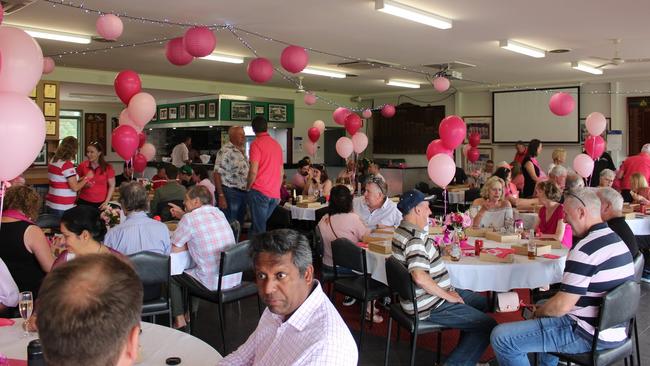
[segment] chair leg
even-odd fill
[[[369,328],[372,329],[374,322],[374,305],[375,301],[374,300],[370,300],[371,307],[370,318],[371,319],[369,323]]]
[[[417,332],[415,332],[411,334],[411,347],[410,362],[410,366],[414,366],[415,357],[417,342]]]
[[[442,332],[437,332],[437,358],[436,365],[441,365],[441,361],[442,347]]]
[[[634,324],[634,334],[635,338],[636,356],[637,362],[639,366],[641,366],[640,350],[638,336],[637,322],[635,317]]]
[[[364,298],[361,305],[361,311],[360,328],[359,343],[358,347],[359,351],[360,352],[362,348],[363,340],[364,327],[367,303],[367,300]],[[371,320],[372,322],[372,317]]]
[[[227,354],[227,350],[225,338],[225,323],[224,304],[220,303],[217,303],[218,309],[218,315],[221,333],[221,338],[223,346],[223,354],[225,355]]]
[[[388,323],[388,327],[386,343],[385,351],[385,355],[384,366],[388,366],[389,354],[390,343],[391,337],[392,321],[392,317],[390,317]]]

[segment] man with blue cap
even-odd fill
[[[407,267],[414,284],[419,319],[427,320],[440,325],[461,330],[461,337],[457,346],[446,360],[445,365],[475,365],[489,344],[491,331],[497,324],[495,320],[484,313],[488,308],[486,298],[467,290],[455,291],[452,287],[441,253],[434,245],[433,241],[425,230],[431,211],[428,203],[433,197],[427,197],[421,192],[416,189],[403,193],[397,206],[403,215],[403,219],[394,234],[392,242],[393,256]],[[414,314],[414,303],[400,298],[400,306],[407,314]]]

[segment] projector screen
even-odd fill
[[[544,89],[508,91],[493,92],[493,143],[514,143],[518,141],[529,141],[535,138],[547,143],[579,143],[579,121],[580,87],[568,87]],[[558,116],[552,113],[549,108],[549,99],[557,92],[567,92],[575,99],[576,107],[568,116]]]

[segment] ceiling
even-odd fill
[[[195,0],[172,1],[86,0],[83,7],[144,17],[199,24],[229,24],[291,43],[336,54],[399,64],[411,68],[436,72],[421,66],[458,60],[477,66],[461,70],[465,79],[493,85],[519,85],[619,79],[650,76],[650,63],[628,63],[605,69],[605,75],[593,76],[570,68],[570,61],[589,61],[589,56],[614,57],[614,48],[610,39],[621,38],[620,56],[624,58],[650,58],[647,15],[650,11],[650,0],[609,1],[573,0],[522,1],[518,0],[483,1],[471,0],[402,0],[402,2],[453,19],[453,29],[440,30],[375,11],[373,0],[277,0],[273,1]],[[116,71],[129,68],[141,73],[227,82],[250,83],[246,73],[246,66],[199,60],[183,67],[172,66],[164,57],[164,45],[155,43],[151,45],[55,58],[57,65]],[[94,35],[97,15],[59,5],[54,6],[44,1],[36,1],[24,9],[5,17],[5,22],[63,31]],[[351,94],[364,94],[403,91],[407,89],[383,85],[388,78],[426,82],[424,75],[391,69],[368,71],[345,70],[360,76],[341,80],[303,74],[306,89]],[[125,31],[117,44],[180,36],[185,32],[183,27],[124,20]],[[503,39],[512,39],[548,50],[563,48],[572,50],[564,54],[548,54],[546,58],[537,59],[499,49],[498,42]],[[218,30],[216,51],[251,57],[251,53],[228,30]],[[283,45],[240,33],[263,56],[269,58],[277,65]],[[108,44],[94,42],[89,45],[77,45],[52,41],[39,40],[45,55],[103,47]],[[347,60],[340,57],[310,52],[310,66],[336,68],[336,64]],[[269,86],[294,87],[276,74]],[[468,80],[454,84],[459,87],[476,85]]]

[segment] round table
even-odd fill
[[[213,348],[201,340],[188,334],[167,327],[145,322],[141,322],[142,332],[140,336],[140,344],[141,348],[140,361],[136,365],[165,365],[165,360],[170,357],[180,357],[183,365],[214,365],[223,357]],[[13,319],[17,322],[12,326],[0,327],[0,353],[11,359],[26,360],[27,356],[26,351],[28,342],[38,337],[35,333],[28,337],[23,337],[22,319]]]
[[[287,203],[284,207],[290,209],[291,215],[292,220],[297,220],[316,221],[316,211],[324,207],[327,207],[327,204],[323,204],[318,207],[304,208],[292,205]]]

